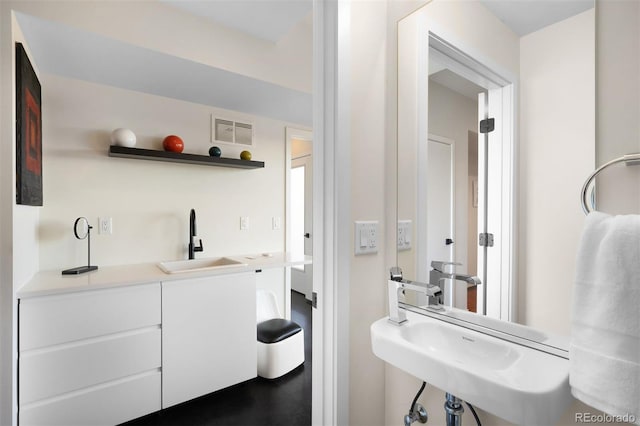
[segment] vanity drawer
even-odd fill
[[[53,399],[45,403],[38,403],[19,408],[19,422],[20,426],[33,425],[59,425],[63,426],[82,425],[113,425],[157,411],[161,409],[161,374],[158,370],[108,384],[94,387]]]
[[[19,400],[22,405],[78,390],[98,384],[123,378],[161,367],[161,330],[159,325],[130,332],[55,346],[45,349],[22,352],[19,359]]]
[[[93,290],[69,294],[29,298],[20,300],[19,311],[19,351],[39,348],[99,336],[161,324],[161,296],[160,283],[101,290]]]

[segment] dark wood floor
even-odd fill
[[[311,306],[300,293],[292,292],[292,320],[298,323],[305,331],[305,360],[304,364],[281,378],[269,380],[258,377],[248,381],[148,415],[125,423],[128,426],[146,425],[165,426],[209,425],[224,426],[304,426],[311,425],[311,313]]]

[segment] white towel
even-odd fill
[[[612,216],[593,211],[587,218],[578,253],[576,281],[573,296],[572,327],[570,351],[570,384],[574,397],[593,407],[613,416],[623,416],[640,425],[640,215]]]

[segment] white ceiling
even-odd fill
[[[538,30],[552,24],[563,20],[594,7],[594,0],[480,0],[490,11],[517,34],[522,36]]]
[[[180,9],[184,11],[210,20],[218,24],[244,32],[248,34],[274,43],[290,32],[292,28],[306,16],[312,12],[312,0],[158,0],[164,3]]]
[[[475,101],[478,99],[478,94],[487,90],[462,77],[448,69],[443,69],[431,75],[430,76],[430,82],[435,82]]]
[[[158,0],[187,12],[265,40],[277,42],[285,35],[303,18],[312,12],[312,0]],[[487,8],[518,35],[525,35],[594,7],[594,0],[480,0]]]

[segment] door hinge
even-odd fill
[[[484,247],[493,247],[494,245],[494,235],[490,233],[480,233],[479,236],[479,246]]]
[[[493,118],[488,118],[480,121],[479,126],[479,130],[481,134],[488,133],[494,131],[495,127],[495,119]]]
[[[317,292],[312,292],[312,300],[311,302],[312,308],[316,308],[317,310],[317,296],[318,298]]]

